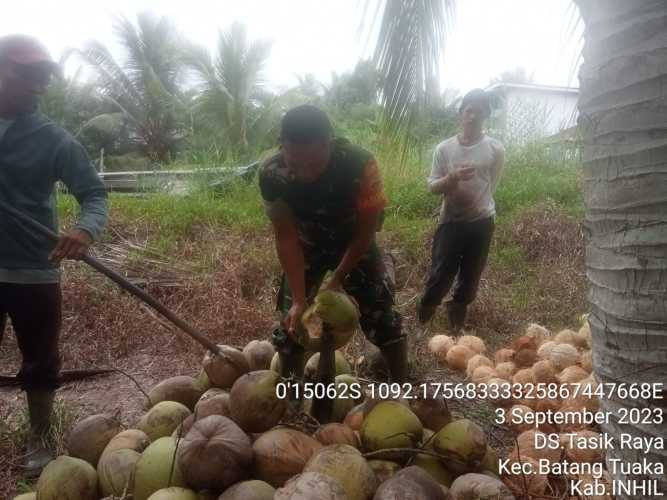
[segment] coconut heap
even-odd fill
[[[599,411],[599,401],[595,394],[598,383],[592,372],[592,343],[590,326],[586,316],[582,316],[582,322],[576,330],[564,329],[554,334],[542,325],[532,323],[507,346],[489,354],[482,339],[472,335],[464,335],[458,338],[437,334],[429,340],[429,349],[439,362],[453,370],[465,373],[466,380],[477,385],[478,394],[486,394],[492,404],[505,409],[504,414],[508,426],[517,436],[515,445],[509,454],[510,462],[529,462],[537,469],[537,461],[545,459],[551,462],[559,462],[563,459],[578,463],[604,463],[604,449],[585,449],[599,434],[592,426],[582,422],[581,413]],[[560,489],[545,475],[531,473],[526,484],[522,475],[503,476],[503,480],[516,496],[528,494],[537,497],[552,495]],[[535,434],[558,435],[561,447],[554,450],[535,448],[536,441],[544,438]],[[559,425],[552,422],[568,414],[568,421]],[[547,413],[555,416],[544,422],[537,423]],[[579,479],[586,481],[590,479],[580,474]]]

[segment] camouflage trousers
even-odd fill
[[[374,242],[370,248],[346,278],[343,284],[343,290],[357,301],[361,312],[360,326],[367,339],[378,347],[392,343],[402,338],[402,318],[394,309],[394,284],[382,252]],[[327,273],[335,270],[343,256],[344,251],[333,252],[304,248],[305,266],[305,288],[308,302],[310,303],[318,291]],[[293,303],[286,277],[283,273],[277,300],[277,310],[285,317]],[[278,350],[283,352],[298,349],[295,342],[290,339],[282,329],[278,328],[273,333],[272,339]]]

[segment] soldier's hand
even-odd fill
[[[54,262],[59,263],[63,258],[76,259],[81,259],[86,253],[92,242],[91,236],[85,231],[81,229],[73,229],[68,232],[60,236],[57,244],[50,254],[49,259]]]
[[[284,327],[288,335],[293,338],[296,333],[297,326],[306,308],[306,304],[302,302],[295,302],[293,304],[288,312],[286,319],[285,317]]]

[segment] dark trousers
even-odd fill
[[[426,282],[425,291],[420,302],[424,306],[438,306],[449,292],[456,277],[457,278],[452,295],[452,302],[465,305],[470,304],[476,297],[480,279],[486,264],[491,241],[495,226],[493,217],[473,222],[449,222],[440,224],[436,230],[433,240],[431,269]]]
[[[0,283],[0,340],[4,331],[7,317],[11,319],[12,324],[23,359],[18,377],[24,390],[48,390],[57,388],[61,364],[59,354],[59,339],[62,313],[61,309],[62,299],[60,284],[24,284]]]
[[[368,340],[379,347],[402,337],[402,318],[394,309],[393,286],[380,250],[375,242],[347,277],[343,285],[344,290],[357,301],[361,313],[360,326]],[[304,248],[304,255],[306,263],[305,276],[305,284],[307,297],[310,301],[318,291],[327,272],[334,270],[342,258],[343,251],[328,252],[321,248]],[[283,315],[287,314],[292,303],[291,293],[284,273],[277,299],[277,308]],[[285,335],[274,333],[274,343],[288,340]]]

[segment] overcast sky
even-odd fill
[[[370,48],[356,36],[364,0],[189,0],[185,1],[133,0],[61,0],[57,2],[39,2],[39,7],[31,1],[5,3],[0,16],[0,34],[23,32],[37,36],[44,41],[57,58],[66,46],[79,46],[87,39],[94,38],[106,44],[118,55],[122,54],[115,41],[111,25],[111,15],[120,12],[132,19],[142,9],[170,16],[189,39],[214,48],[218,29],[224,29],[235,21],[245,22],[251,38],[271,38],[274,43],[266,72],[267,79],[275,86],[287,86],[296,83],[295,74],[313,73],[321,81],[328,81],[332,71],[341,72],[352,69],[359,58],[370,55]],[[578,61],[580,29],[574,31],[569,27],[572,17],[571,0],[459,0],[455,25],[447,39],[441,88],[454,88],[464,92],[470,88],[487,86],[490,78],[521,65],[534,75],[535,82],[542,84],[578,86],[576,67]]]

